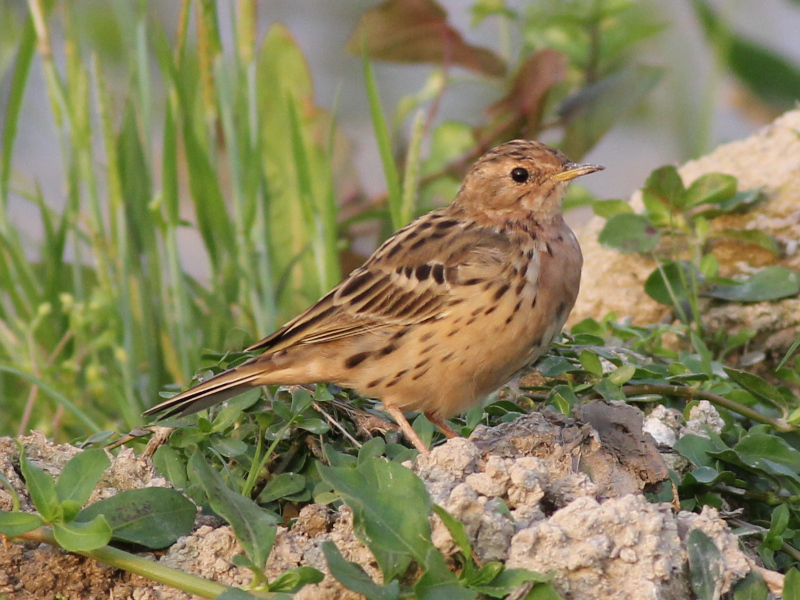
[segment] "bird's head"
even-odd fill
[[[503,144],[491,150],[481,157],[467,174],[463,184],[453,204],[454,208],[478,215],[483,214],[491,220],[522,219],[534,219],[543,223],[561,214],[561,201],[571,179],[603,169],[599,165],[574,163],[558,150],[538,142],[526,140],[515,140]]]

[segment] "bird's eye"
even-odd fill
[[[510,175],[513,180],[518,183],[523,183],[527,181],[529,177],[529,173],[526,169],[519,167],[512,169]]]

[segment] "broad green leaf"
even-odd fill
[[[573,160],[580,160],[615,123],[624,114],[634,107],[654,88],[665,72],[664,68],[642,65],[634,65],[587,86],[563,101],[558,110],[559,115],[566,124],[561,150]]]
[[[800,273],[790,268],[776,265],[767,267],[756,273],[740,284],[734,285],[723,285],[715,286],[705,291],[703,295],[729,301],[752,302],[770,301],[795,296],[800,292]]]
[[[75,519],[79,522],[88,522],[102,514],[111,528],[113,538],[119,540],[138,544],[153,549],[159,549],[171,545],[180,537],[191,533],[197,512],[195,505],[180,493],[169,488],[150,487],[123,491],[111,497],[90,505],[81,511]]]
[[[619,199],[612,199],[608,200],[597,200],[591,203],[594,214],[603,218],[608,219],[617,214],[628,213],[632,213],[633,209],[627,201]]]
[[[448,568],[443,556],[439,550],[431,546],[425,559],[421,565],[425,571],[423,575],[414,586],[414,592],[418,600],[474,600],[478,595],[477,591],[465,588],[452,572]]]
[[[774,237],[764,231],[756,229],[724,229],[710,232],[709,237],[713,239],[729,239],[755,245],[767,250],[777,256],[780,254],[780,250]]]
[[[321,477],[334,488],[353,512],[354,528],[358,536],[371,550],[387,581],[403,574],[413,558],[422,565],[431,546],[429,516],[432,503],[423,484],[412,471],[397,463],[380,458],[374,458],[363,462],[355,468],[318,466]]]
[[[305,488],[306,481],[304,476],[296,473],[282,473],[271,478],[257,499],[259,503],[267,503],[297,493]]]
[[[570,371],[575,371],[579,369],[577,366],[565,358],[558,356],[549,356],[536,363],[536,368],[544,377],[556,377]]]
[[[656,269],[650,274],[645,282],[645,292],[652,298],[661,304],[673,305],[673,296],[681,306],[687,302],[692,289],[692,280],[696,283],[699,289],[705,279],[702,273],[693,265],[686,261],[674,261],[662,265],[660,269]]]
[[[434,430],[434,425],[427,418],[424,413],[420,413],[414,420],[411,427],[416,431],[420,438],[427,447],[430,447],[433,438]]]
[[[556,592],[556,591],[550,583],[541,584],[535,585],[531,591],[525,596],[525,600],[563,600],[562,596]]]
[[[780,408],[785,406],[785,400],[779,391],[764,379],[751,373],[730,368],[724,367],[725,373],[734,381],[748,391],[757,396]]]
[[[783,597],[782,600],[800,600],[800,572],[797,567],[793,567],[788,570],[785,576],[784,583]]]
[[[110,465],[110,461],[103,449],[88,449],[72,457],[65,465],[55,485],[57,494],[60,502],[73,501],[79,507],[86,503],[106,468]]]
[[[208,464],[199,449],[193,454],[188,465],[205,491],[211,508],[230,524],[238,540],[249,557],[259,568],[263,569],[275,540],[279,519],[273,514],[261,508],[252,501],[231,490],[226,486],[219,473]]]
[[[102,515],[98,515],[93,520],[86,522],[54,523],[53,528],[55,540],[66,550],[73,552],[85,552],[98,549],[108,544],[112,536],[111,528]]]
[[[470,561],[472,557],[472,551],[470,542],[465,529],[464,524],[455,518],[441,506],[434,504],[432,508],[434,513],[439,516],[459,549],[466,560]]]
[[[493,561],[483,565],[479,570],[475,571],[471,569],[472,573],[466,576],[466,568],[461,578],[466,586],[477,591],[481,591],[479,588],[496,580],[498,576],[503,570],[503,563],[497,561]]]
[[[654,226],[652,222],[645,216],[626,212],[611,215],[598,236],[598,241],[602,244],[623,253],[648,252],[657,246],[662,232]]]
[[[709,173],[699,177],[691,184],[686,192],[686,198],[684,208],[687,209],[703,204],[719,204],[734,197],[737,190],[738,183],[736,178],[730,175],[719,173]]]
[[[775,471],[776,465],[782,465],[795,474],[800,474],[800,452],[782,438],[775,435],[751,431],[740,439],[733,449],[745,463],[754,466],[760,466],[767,460]]]
[[[720,448],[710,439],[692,434],[688,434],[680,438],[675,445],[673,449],[699,467],[713,467],[716,461],[716,459],[708,454],[728,448]]]
[[[525,569],[517,568],[519,569],[505,569],[496,577],[486,584],[473,586],[475,590],[483,594],[495,598],[504,598],[526,582],[545,583],[553,579],[553,575],[544,575]]]
[[[324,574],[315,568],[308,566],[300,566],[284,572],[275,580],[271,582],[269,586],[271,591],[293,593],[298,591],[307,584],[312,584],[319,583],[324,578]]]
[[[794,106],[800,94],[800,70],[788,60],[773,50],[735,33],[717,15],[706,0],[694,0],[693,5],[709,40],[717,45],[722,59],[733,74],[754,94],[762,100],[780,109],[787,110]]]
[[[687,537],[686,544],[689,560],[690,582],[696,597],[700,600],[712,600],[718,597],[716,586],[722,575],[721,570],[722,558],[719,550],[711,539],[705,533],[698,529],[693,529]]]
[[[383,437],[374,437],[363,444],[358,453],[358,462],[361,463],[372,458],[379,457],[383,455],[386,447],[386,443]]]
[[[745,578],[737,582],[733,591],[733,596],[734,600],[766,600],[768,595],[768,588],[762,577],[758,571],[751,570]]]
[[[376,584],[359,564],[345,560],[334,543],[326,540],[321,546],[329,569],[334,578],[347,588],[353,591],[364,595],[369,600],[397,600],[399,596],[399,581],[395,579],[384,585]]]
[[[0,511],[0,533],[10,538],[18,536],[33,530],[45,524],[40,516],[36,514],[18,512]]]
[[[20,467],[32,501],[35,507],[44,520],[49,523],[59,520],[63,516],[53,478],[41,469],[30,462],[20,443]]]

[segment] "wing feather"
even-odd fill
[[[488,281],[500,275],[511,247],[510,239],[492,228],[459,222],[453,226],[453,220],[444,209],[426,215],[398,232],[383,244],[363,266],[357,269],[322,299],[277,331],[252,346],[248,350],[277,351],[296,344],[319,344],[389,327],[408,326],[445,315],[452,304],[467,294],[472,294],[470,287],[479,281]]]

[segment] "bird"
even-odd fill
[[[570,180],[603,169],[602,165],[573,163],[561,151],[536,141],[518,139],[490,149],[469,169],[452,203],[421,216],[392,235],[366,261],[316,303],[276,331],[245,350],[260,354],[147,410],[144,415],[185,416],[216,404],[258,386],[330,383],[352,389],[364,397],[377,398],[420,454],[430,452],[403,413],[419,410],[449,438],[458,436],[445,420],[472,407],[535,362],[561,331],[578,295],[583,259],[578,240],[563,218],[561,203]]]

